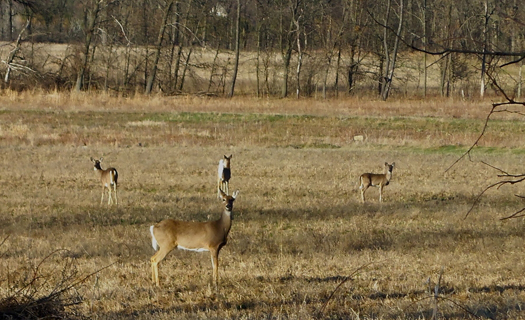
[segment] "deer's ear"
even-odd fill
[[[92,157],[90,157],[90,160],[93,162],[95,162],[95,159]]]
[[[392,165],[393,168],[395,166],[395,162],[393,162]]]
[[[239,190],[237,190],[233,192],[232,197],[234,199],[236,199],[239,193]]]
[[[385,162],[385,165],[388,166],[388,164],[389,163]]]
[[[102,156],[99,161],[102,162],[103,158]]]

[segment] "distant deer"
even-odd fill
[[[364,197],[365,192],[370,186],[379,187],[379,201],[382,202],[382,193],[384,186],[388,185],[391,178],[395,163],[389,164],[385,161],[384,174],[365,173],[360,176],[360,186],[362,202],[365,203],[365,195]]]
[[[164,220],[150,227],[150,231],[152,238],[152,245],[155,250],[159,250],[151,257],[152,281],[159,287],[158,264],[175,248],[200,252],[206,251],[210,251],[213,271],[213,279],[216,290],[218,287],[218,258],[220,249],[226,245],[233,218],[232,213],[233,203],[239,192],[237,189],[231,196],[226,194],[219,189],[222,200],[225,205],[225,209],[219,219],[215,221],[198,222],[192,221],[179,221],[171,219]]]
[[[231,177],[230,162],[232,156],[231,154],[228,158],[225,154],[223,160],[222,158],[219,162],[218,171],[218,198],[220,198],[220,190],[224,190],[226,194],[229,194],[229,181]]]
[[[98,160],[92,157],[90,158],[94,165],[94,170],[99,174],[102,185],[101,205],[103,202],[104,195],[106,187],[108,190],[108,205],[111,205],[112,201],[113,201],[112,196],[112,189],[113,189],[115,200],[115,205],[116,203],[118,206],[117,191],[118,172],[115,168],[101,169],[101,163],[103,159],[102,157]]]

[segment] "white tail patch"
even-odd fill
[[[152,226],[154,225],[150,226],[150,231],[152,238],[152,246],[154,250],[157,250],[159,248],[158,244],[156,240],[153,232],[154,226]]]

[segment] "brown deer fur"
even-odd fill
[[[384,174],[365,173],[360,176],[360,186],[362,202],[365,203],[365,195],[364,197],[365,192],[370,186],[379,187],[379,201],[382,202],[382,193],[384,186],[388,185],[390,180],[392,177],[392,172],[396,162],[389,164],[385,161]]]
[[[176,248],[201,252],[204,251],[209,251],[211,256],[213,272],[213,279],[216,289],[218,285],[218,256],[221,249],[227,242],[227,238],[231,227],[233,203],[239,193],[236,191],[230,196],[220,190],[220,195],[225,206],[222,216],[217,220],[204,222],[180,221],[169,219],[164,220],[150,227],[153,248],[159,250],[151,257],[152,281],[159,287],[158,264],[162,261],[169,252]]]
[[[218,171],[218,196],[220,199],[220,190],[222,190],[227,194],[229,194],[229,181],[231,177],[230,161],[231,161],[232,156],[231,154],[228,158],[225,154],[223,160],[222,158],[219,162]]]
[[[98,160],[91,157],[91,160],[94,164],[94,169],[99,175],[102,186],[102,190],[101,203],[102,204],[104,196],[105,190],[107,187],[108,191],[108,206],[113,202],[112,195],[112,189],[113,189],[115,200],[115,204],[119,205],[118,204],[117,191],[118,177],[118,173],[115,168],[101,169],[101,163],[103,159],[102,157]]]

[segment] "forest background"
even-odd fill
[[[287,0],[231,1],[101,0],[1,0],[0,8],[0,46],[2,85],[20,90],[37,87],[49,90],[99,90],[128,96],[136,93],[197,94],[232,96],[238,94],[285,97],[291,95],[295,96],[336,97],[342,94],[359,95],[388,99],[392,91],[400,97],[430,95],[473,97],[481,96],[498,81],[510,93],[521,95],[525,8],[516,0],[495,1],[475,0],[456,2],[447,0],[359,1],[355,0],[331,1]]]

